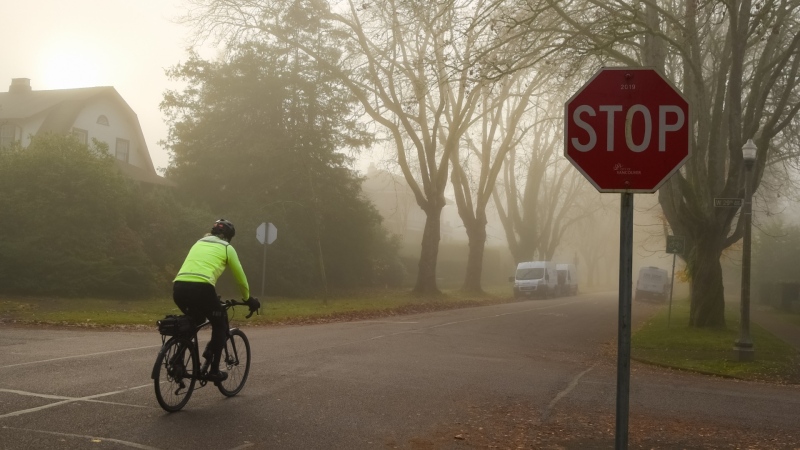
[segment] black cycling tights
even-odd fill
[[[206,347],[205,357],[214,356],[213,361],[218,363],[221,352],[224,347],[227,333],[227,318],[226,313],[217,296],[214,286],[206,283],[177,281],[173,284],[173,300],[183,313],[193,317],[197,324],[202,323],[204,318],[209,320],[212,326],[212,336]]]

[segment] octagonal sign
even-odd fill
[[[691,121],[688,103],[679,91],[655,70],[646,68],[602,68],[576,93],[565,103],[565,157],[601,192],[655,192],[690,156]]]

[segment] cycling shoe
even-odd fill
[[[227,379],[228,376],[226,372],[217,371],[215,372],[209,372],[207,376],[207,380],[216,383],[218,383]]]

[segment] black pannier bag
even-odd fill
[[[190,316],[182,315],[179,316],[175,315],[167,315],[165,318],[157,321],[157,326],[160,334],[168,336],[173,336],[190,332],[193,328],[192,320]]]

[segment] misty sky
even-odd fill
[[[168,155],[156,142],[166,137],[167,129],[158,106],[165,89],[176,86],[169,83],[163,70],[184,60],[189,36],[189,29],[174,21],[181,13],[181,0],[10,0],[3,2],[2,13],[4,19],[0,31],[0,40],[5,44],[0,69],[0,90],[7,91],[12,78],[30,78],[32,89],[39,90],[99,86],[114,86],[137,114],[155,167],[167,167]]]

